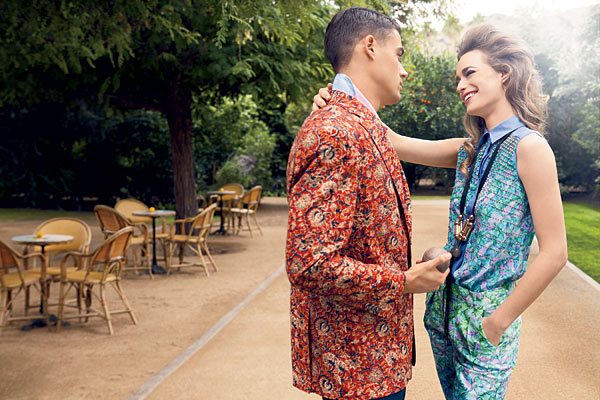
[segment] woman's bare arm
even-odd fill
[[[528,264],[526,272],[510,295],[498,309],[482,321],[484,331],[490,342],[495,345],[499,344],[502,334],[537,298],[546,288],[567,262],[567,243],[563,211],[554,156],[548,144],[543,138],[532,134],[522,139],[517,148],[517,165],[518,173],[527,194],[537,238],[539,245],[539,254],[532,263]]]
[[[413,138],[400,135],[388,128],[388,137],[394,149],[397,153],[400,159],[404,161],[430,166],[450,168],[455,168],[456,166],[458,151],[466,139],[462,138],[455,138],[435,141]],[[333,84],[329,83],[326,88],[320,88],[318,94],[313,97],[312,111],[315,111],[325,106],[331,97],[330,92]]]

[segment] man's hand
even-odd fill
[[[438,270],[437,266],[450,260],[452,256],[447,252],[444,253],[429,261],[418,263],[414,266],[405,272],[406,279],[404,293],[423,293],[437,290],[445,281],[446,277],[449,273],[449,269],[446,269],[443,273]]]
[[[314,96],[313,100],[312,109],[313,112],[323,107],[327,104],[327,102],[331,97],[330,92],[332,89],[332,84],[330,83],[329,82],[326,88],[320,88],[318,94]]]

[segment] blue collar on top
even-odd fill
[[[514,115],[505,120],[490,131],[486,127],[479,144],[480,145],[487,140],[488,133],[492,144],[499,140],[508,133],[514,131],[519,128],[527,126],[519,119],[518,115]]]

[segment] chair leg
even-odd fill
[[[242,225],[242,215],[243,214],[239,213],[236,215],[237,221],[236,235],[239,235],[241,231]]]
[[[109,311],[106,299],[105,292],[105,288],[104,284],[100,284],[99,286],[100,296],[100,300],[101,304],[104,314],[105,320],[108,326],[110,336],[111,335],[115,334],[114,333],[112,325],[110,311]]]
[[[40,289],[42,297],[42,313],[44,318],[45,318],[48,329],[51,330],[50,317],[49,309],[48,305],[50,292],[51,278],[49,278],[44,281],[40,282]]]
[[[244,214],[246,215],[246,221],[251,238],[252,237],[253,237],[252,229],[250,224],[249,213]]]
[[[183,264],[185,248],[185,244],[179,244],[179,255],[178,253],[179,260],[179,264]]]
[[[212,264],[215,271],[215,272],[218,271],[217,268],[216,264],[213,259],[211,254],[209,251],[206,241],[203,241],[202,243],[202,247],[204,251],[209,259],[211,264]]]
[[[170,274],[172,266],[173,251],[175,246],[172,241],[168,243],[169,251],[167,262],[167,269],[166,276],[168,277]]]
[[[85,287],[85,292],[84,301],[86,314],[89,314],[91,306],[92,300],[92,291],[90,286],[86,286],[88,287]],[[89,319],[90,318],[86,316],[84,320],[87,323]]]
[[[82,313],[82,300],[84,296],[83,287],[81,284],[77,284],[76,290],[77,292],[77,300],[78,314],[81,315]],[[79,322],[83,322],[83,320],[80,316],[79,321]]]
[[[205,261],[204,257],[202,253],[202,248],[200,243],[198,241],[196,244],[197,249],[196,251],[201,260],[201,264],[207,275],[207,277],[210,275]]]
[[[143,245],[144,253],[145,257],[145,261],[148,273],[151,279],[153,279],[153,276],[151,264],[151,260],[150,243],[148,242]]]
[[[263,233],[257,218],[256,212],[254,213],[253,214],[253,218],[259,231],[262,236],[263,234]]]
[[[8,318],[8,291],[2,290],[0,294],[0,333],[1,333],[4,326],[5,326],[5,322]]]
[[[59,299],[57,316],[56,329],[56,333],[60,330],[62,323],[63,315],[64,311],[65,289],[65,283],[61,282],[60,286]],[[78,306],[80,303],[79,294],[78,296]]]
[[[30,301],[30,287],[27,287],[25,290],[25,300],[24,311],[24,315],[26,316],[28,315],[28,311],[30,307],[29,305]]]
[[[135,246],[130,246],[132,258],[131,268],[135,270],[137,269],[137,257],[136,250],[137,250]],[[127,258],[126,263],[127,265],[129,260]]]
[[[138,324],[134,314],[132,309],[126,298],[126,297],[120,285],[120,280],[116,280],[118,281],[115,281],[115,285],[113,286],[119,295],[128,312],[133,323],[134,325]]]

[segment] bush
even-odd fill
[[[213,115],[213,126],[227,127],[228,136],[223,131],[221,137],[232,137],[236,146],[229,145],[228,158],[222,162],[221,167],[216,170],[214,181],[217,187],[233,182],[239,183],[246,187],[261,185],[266,188],[270,187],[271,181],[271,162],[276,143],[275,137],[271,134],[267,125],[258,118],[257,106],[252,100],[251,96],[241,96],[235,100],[226,99],[223,104],[224,109]]]

